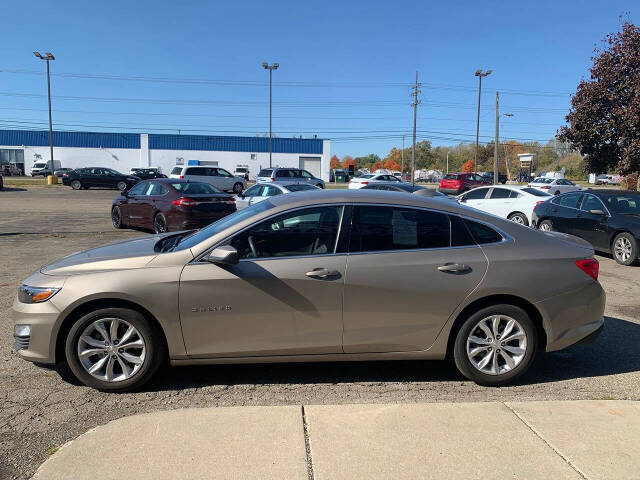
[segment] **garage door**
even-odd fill
[[[306,170],[316,177],[318,178],[322,178],[321,167],[321,157],[303,157],[299,157],[299,162],[300,168]]]

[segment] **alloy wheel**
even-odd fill
[[[165,217],[161,214],[157,214],[154,218],[153,224],[155,233],[159,234],[162,233],[166,232],[167,227],[166,226],[166,221]]]
[[[120,318],[102,318],[93,322],[84,329],[77,342],[77,355],[82,366],[91,376],[99,380],[109,382],[118,382],[128,379],[137,374],[145,361],[146,347],[144,339],[137,329],[128,322]]]
[[[545,231],[551,231],[552,229],[550,223],[544,221],[540,223],[539,228],[540,230]]]
[[[113,224],[115,228],[120,228],[121,224],[121,217],[120,210],[118,207],[114,207],[111,212],[112,220]]]
[[[81,182],[78,180],[73,180],[71,183],[72,188],[76,190],[79,190],[82,186]]]
[[[123,181],[121,181],[116,184],[118,190],[122,191],[126,190],[127,186],[127,184]]]
[[[471,329],[466,342],[466,351],[468,359],[477,370],[487,375],[499,375],[504,374],[514,369],[521,363],[525,356],[527,345],[527,337],[525,331],[518,321],[506,315],[492,315],[482,319]]]
[[[632,245],[628,238],[621,237],[616,240],[614,247],[614,251],[615,255],[619,260],[623,262],[627,262],[631,256],[632,252]]]
[[[512,221],[519,224],[525,224],[525,222],[524,218],[520,215],[514,215],[509,219]]]

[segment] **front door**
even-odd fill
[[[149,190],[150,182],[148,181],[142,181],[135,185],[128,191],[127,210],[130,226],[143,226],[145,205],[148,201],[147,192]]]
[[[578,217],[574,229],[576,235],[581,237],[591,243],[596,250],[603,251],[609,250],[610,246],[608,242],[607,224],[609,216],[606,209],[601,201],[595,195],[585,194],[582,200],[580,210],[577,215]],[[604,214],[599,214],[589,213],[593,210],[601,210]]]
[[[486,197],[490,189],[485,187],[486,188],[475,188],[469,191],[463,195],[462,200],[464,205],[481,210],[484,210],[486,202],[487,202]]]
[[[479,283],[487,270],[487,260],[480,248],[471,239],[460,218],[435,211],[402,207],[372,206],[355,206],[351,230],[344,298],[344,353],[411,351],[425,350],[431,346],[447,320],[456,308]],[[454,232],[461,232],[466,241]]]
[[[179,306],[183,333],[188,355],[198,357],[225,357],[340,353],[342,349],[342,298],[347,255],[335,253],[336,244],[343,206],[322,206],[294,210],[262,221],[225,242],[238,250],[240,261],[237,265],[224,266],[203,262],[188,264],[183,271],[180,284]]]
[[[578,235],[576,231],[579,219],[577,218],[579,211],[578,209],[582,195],[580,192],[573,192],[571,193],[563,194],[553,200],[552,216],[553,229],[560,232]]]

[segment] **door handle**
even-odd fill
[[[331,270],[324,268],[317,268],[313,270],[308,272],[307,271],[305,275],[312,278],[316,277],[319,278],[324,278],[332,276],[336,276],[340,273],[336,270]]]
[[[438,267],[437,267],[439,271],[444,272],[448,272],[457,273],[462,272],[469,271],[472,269],[468,265],[455,263],[447,263]]]

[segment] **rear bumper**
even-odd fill
[[[547,339],[546,352],[557,351],[582,342],[587,343],[594,340],[602,329],[604,324],[604,313],[606,298],[605,292],[598,282],[588,282],[584,287],[541,301],[534,305],[542,312]]]
[[[457,189],[440,187],[440,188],[437,189],[442,193],[452,195],[457,195],[463,192],[463,189]]]

